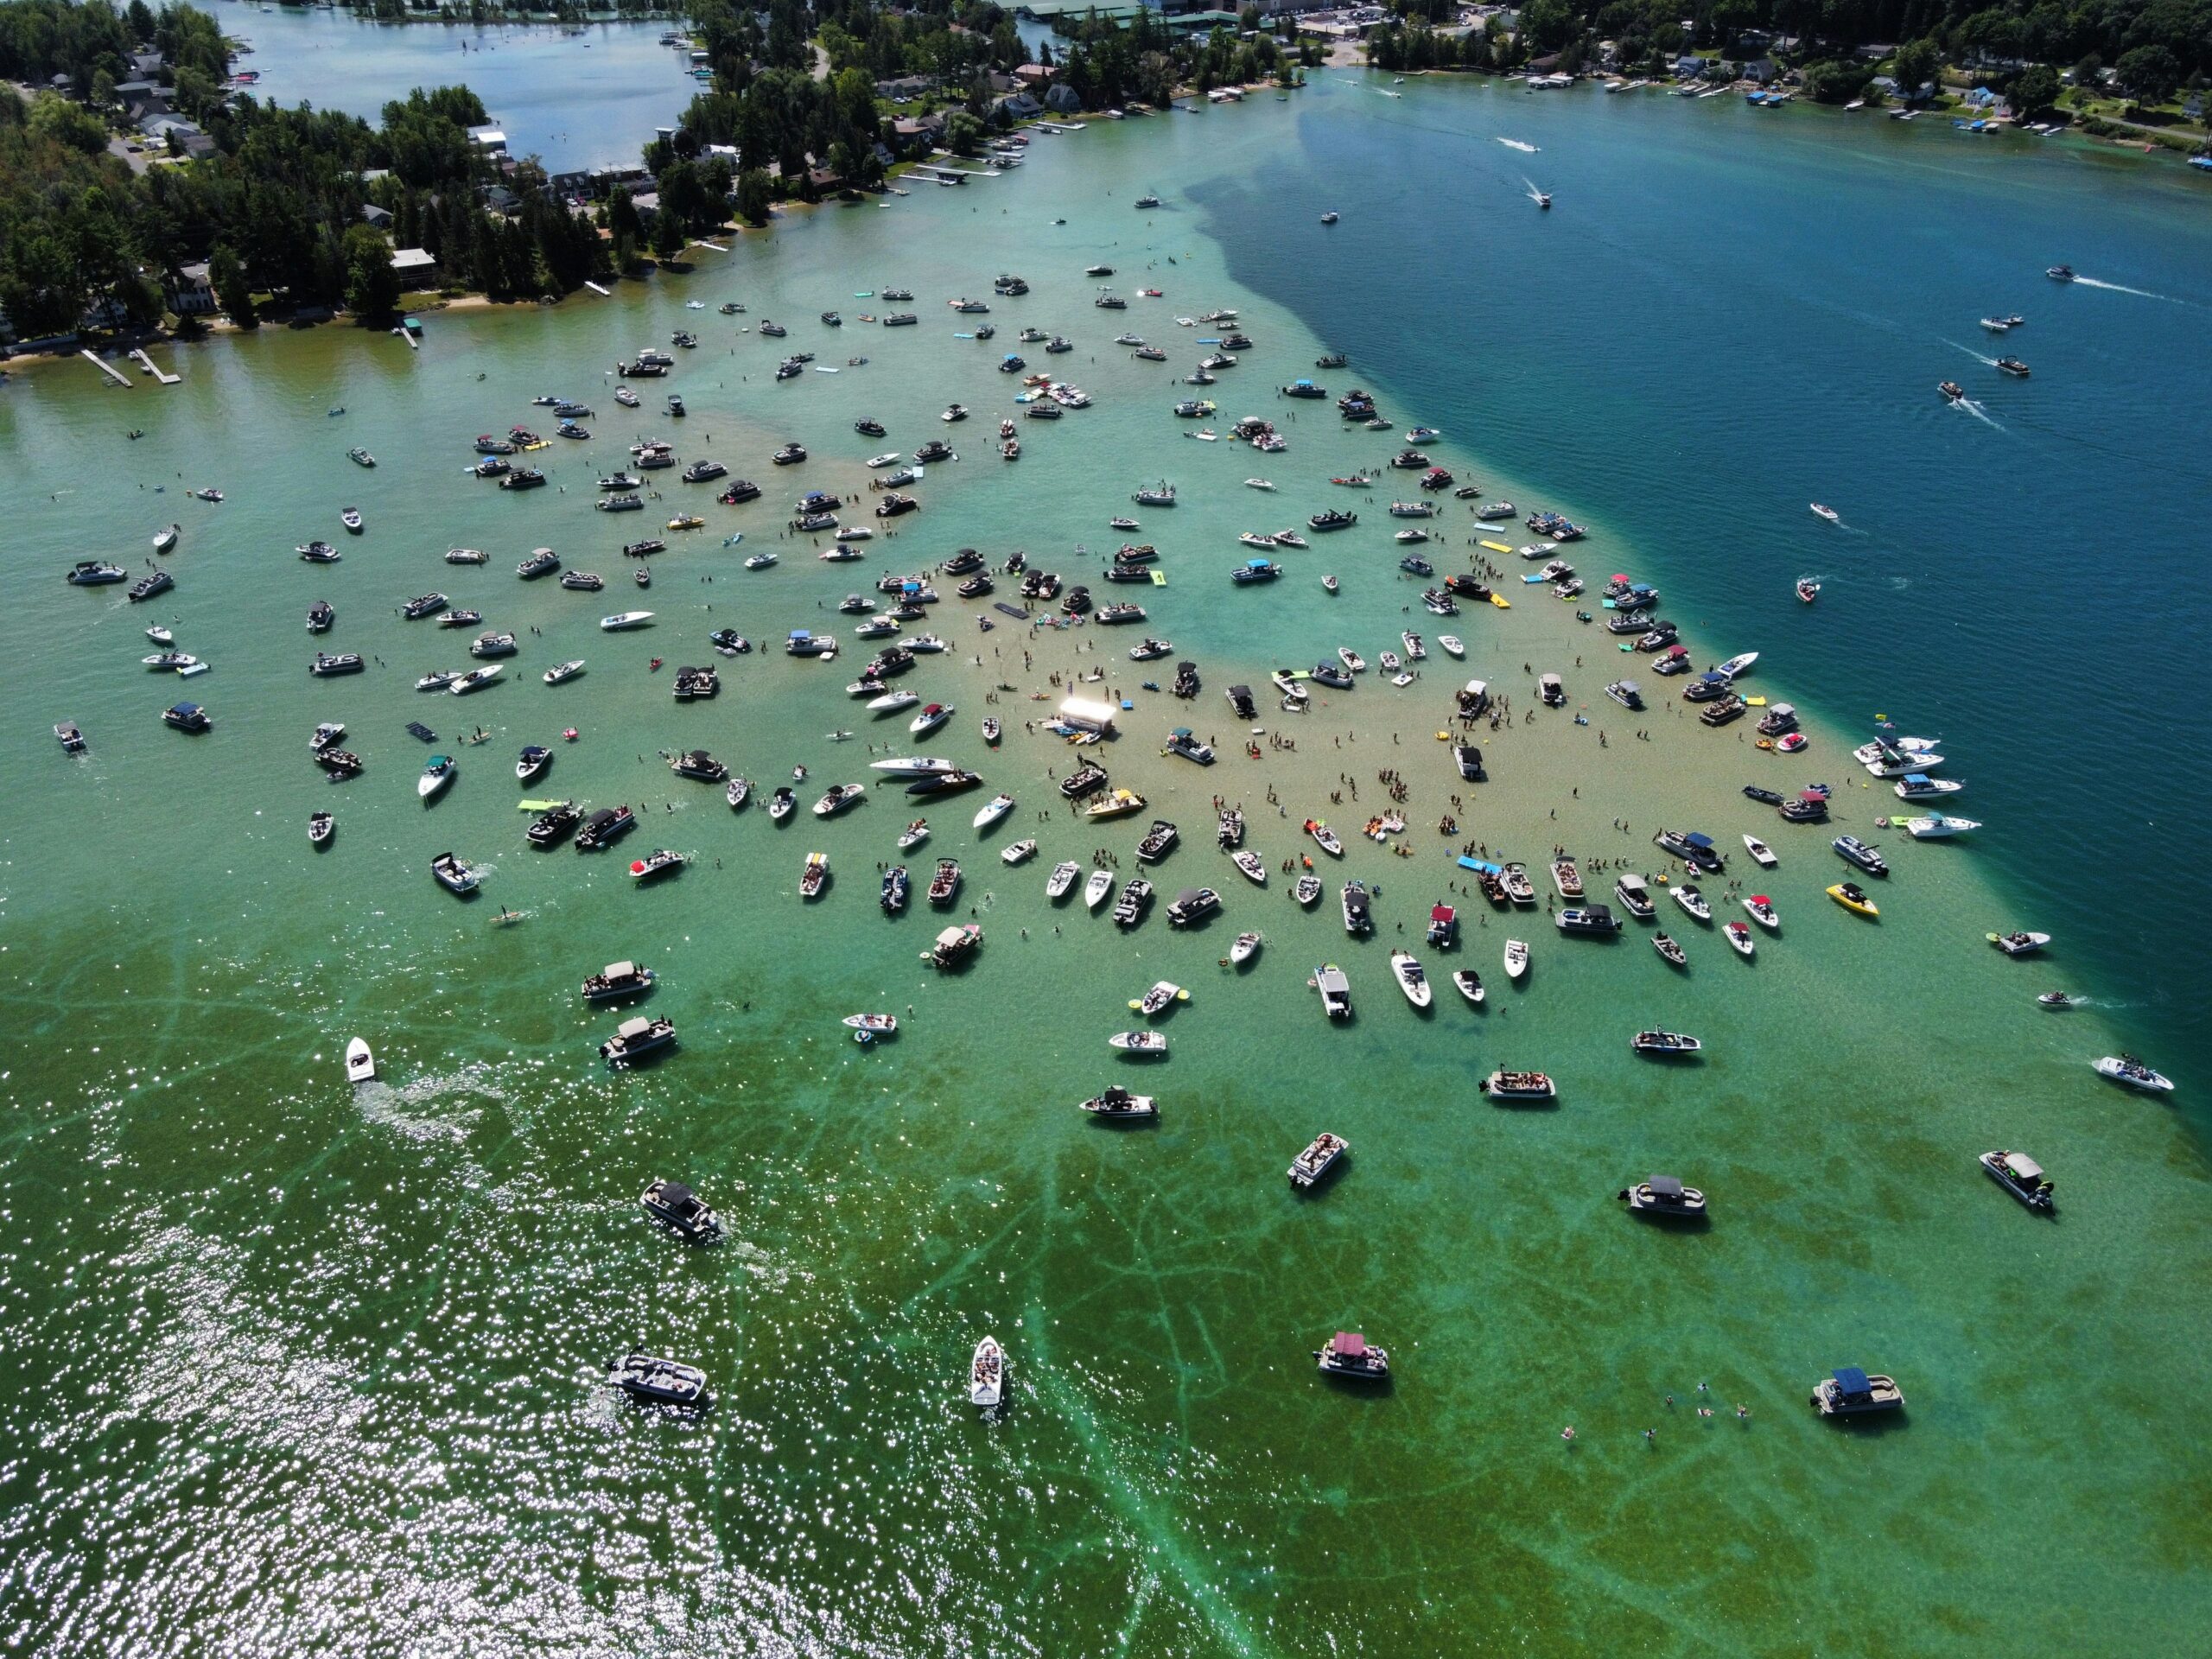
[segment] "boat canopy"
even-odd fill
[[[1456,912],[1452,906],[1439,904],[1433,906],[1430,915],[1431,922],[1448,921],[1456,918]]]
[[[1486,682],[1480,679],[1471,679],[1464,689],[1465,695],[1477,699],[1486,698],[1487,691]]]
[[[1683,1186],[1679,1179],[1670,1176],[1655,1174],[1649,1179],[1647,1185],[1654,1195],[1662,1198],[1680,1199],[1683,1195]]]
[[[1872,1385],[1867,1373],[1862,1369],[1855,1367],[1836,1369],[1832,1375],[1840,1392],[1847,1395],[1865,1395],[1872,1393]]]
[[[1191,728],[1176,728],[1171,729],[1171,737],[1187,740],[1192,737],[1193,733]]]
[[[1199,901],[1201,895],[1200,890],[1196,888],[1185,888],[1179,891],[1175,902],[1179,907],[1185,907],[1195,905]]]
[[[695,1205],[695,1196],[687,1185],[677,1182],[667,1182],[663,1185],[660,1193],[660,1200],[664,1206],[678,1211],[688,1211]]]
[[[2017,1179],[2025,1183],[2035,1183],[2044,1179],[2044,1173],[2034,1160],[2024,1154],[2007,1152],[2003,1160],[2007,1170]]]
[[[1347,1358],[1363,1358],[1366,1353],[1366,1344],[1362,1333],[1338,1332],[1332,1338],[1332,1351],[1337,1357]]]
[[[1694,848],[1710,849],[1715,846],[1712,837],[1700,832],[1692,832],[1687,834],[1682,837],[1686,843]]]
[[[791,631],[789,639],[795,641],[810,639],[812,636],[810,630],[802,628]]]
[[[603,969],[602,977],[610,981],[623,980],[637,976],[638,971],[635,963],[628,961],[611,963]]]
[[[1799,798],[1801,802],[1826,802],[1829,798],[1821,791],[1809,787],[1800,791]]]
[[[618,1028],[618,1037],[626,1042],[645,1036],[652,1029],[652,1020],[645,1017],[636,1017],[624,1021]]]

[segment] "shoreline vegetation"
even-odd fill
[[[1271,34],[1257,5],[1200,35],[1148,13],[1126,22],[1090,12],[1055,22],[1064,44],[1029,53],[1004,9],[976,0],[915,12],[880,10],[872,0],[779,0],[764,14],[721,0],[692,0],[680,35],[705,85],[631,168],[563,175],[475,139],[489,112],[466,85],[421,89],[385,105],[378,121],[258,101],[212,17],[189,5],[0,0],[0,359],[191,340],[273,321],[391,327],[404,304],[556,302],[582,287],[677,270],[694,244],[769,227],[779,208],[882,193],[910,168],[985,157],[988,145],[1042,119],[1160,110],[1222,88],[1298,87],[1307,68],[1353,65],[1406,75],[1446,71],[1526,78],[1532,87],[1595,76],[1613,88],[1695,87],[1899,111],[2061,130],[2141,149],[2204,149],[2201,89],[2212,66],[2212,32],[2149,13],[2120,37],[2094,18],[2056,33],[2044,14],[1974,13],[1898,47],[1769,32],[1748,0],[1688,26],[1581,13],[1561,0],[1455,26],[1437,0],[1408,0],[1364,37]],[[349,9],[368,21],[543,23],[671,20],[667,10],[423,8],[378,0]],[[2017,54],[2063,41],[2125,47],[2109,70],[2093,49],[2063,74]],[[1953,58],[2000,64],[1986,86],[1948,64]],[[1855,33],[1894,22],[1879,8]]]

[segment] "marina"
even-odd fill
[[[22,1030],[6,1092],[24,1242],[0,1272],[46,1364],[112,1370],[143,1446],[99,1442],[41,1384],[3,1407],[49,1524],[82,1533],[92,1624],[126,1645],[141,1580],[208,1605],[359,1597],[387,1637],[464,1563],[454,1638],[529,1651],[571,1619],[579,1648],[743,1649],[717,1619],[825,1649],[1308,1653],[1324,1626],[1378,1649],[1465,1651],[1554,1617],[1589,1644],[1974,1653],[2032,1556],[2037,1590],[2150,1650],[2186,1645],[2203,1358],[2176,1339],[2200,1268],[2202,1034],[2172,1005],[2194,982],[2193,938],[2157,979],[2111,889],[2048,880],[2101,837],[2171,871],[2202,866],[2037,763],[2051,715],[1950,654],[1997,652],[1989,607],[2017,601],[1946,493],[2043,488],[2044,449],[1929,397],[1932,324],[1851,326],[1826,296],[1762,296],[1793,370],[1852,345],[1891,410],[1745,407],[1722,384],[1563,387],[1553,306],[1632,359],[1726,263],[1661,222],[1638,152],[1679,185],[1725,175],[1711,133],[1741,105],[1615,98],[1515,125],[1541,139],[1560,206],[1476,231],[1474,275],[1428,213],[1385,232],[1360,185],[1452,133],[1503,91],[1413,85],[1354,115],[1351,88],[1039,135],[1020,171],[894,201],[793,212],[689,275],[662,273],[600,302],[454,312],[417,352],[337,329],[264,332],[175,354],[182,381],[156,399],[120,399],[73,361],[13,385],[22,676],[44,689],[1,740],[35,806],[10,829],[18,879],[2,983]],[[864,543],[791,518],[808,490],[863,515],[884,449],[987,435],[1025,389],[946,301],[989,293],[993,321],[1065,330],[1084,394],[1025,422],[1020,466],[925,462],[920,510]],[[509,493],[474,476],[475,436],[546,414],[554,384],[614,416],[615,364],[696,328],[680,421],[599,419],[600,434],[532,453],[551,487]],[[2145,287],[2194,290],[2065,180],[1931,283],[2012,298],[2057,252],[2124,246]],[[657,528],[674,496],[705,521],[652,552],[652,613],[516,573],[537,550],[627,586],[597,480],[633,484]],[[1477,508],[1509,497],[1567,518],[1587,592],[1559,600],[1481,544]],[[772,378],[832,308],[908,283],[924,319],[838,375]],[[2070,283],[2034,324],[2037,376],[1992,373],[1991,404],[2077,382],[2118,330]],[[1662,588],[1691,672],[1645,675],[1614,635],[1607,574]],[[1249,502],[1295,524],[1370,493],[1329,535],[1336,591],[1298,543],[1274,539],[1285,580],[1238,582]],[[1653,456],[1745,456],[1743,503],[1763,535],[1716,543],[1711,504]],[[1200,334],[1249,331],[1203,447],[1173,415]],[[1440,488],[1413,572],[1378,483],[1415,430]],[[1070,605],[1129,542],[1157,652]],[[1895,784],[1970,773],[1973,834],[1897,833]],[[1987,1340],[1986,1313],[2022,1284],[2071,1309],[2022,1369]],[[1410,320],[1501,284],[1535,324],[1455,346]],[[626,471],[656,423],[767,498],[713,501],[669,467]],[[2187,539],[2154,446],[2097,454],[2138,487],[2164,560]],[[1622,1491],[1697,1478],[1710,1497],[1694,1543],[1657,1535]],[[144,624],[215,666],[180,705],[148,677]],[[1084,334],[1099,284],[1116,281],[1157,366]],[[475,632],[438,626],[454,608],[512,659],[418,695]],[[116,585],[143,580],[156,527],[181,519],[173,588],[134,607]],[[327,594],[346,672],[306,673],[301,617]],[[2020,1212],[2045,1166],[2065,1178],[2065,1224]],[[344,563],[294,557],[358,501]],[[2148,700],[2170,711],[2183,681],[2145,641]],[[1744,210],[1812,238],[1780,182]],[[1452,599],[1452,633],[1416,652],[1426,591]],[[1287,446],[1262,464],[1229,422],[1263,416]],[[1325,399],[1274,393],[1340,348]],[[1787,698],[1802,753],[1758,748]],[[1710,727],[1701,676],[1755,717]],[[77,1294],[78,1259],[145,1296]],[[1629,268],[1656,260],[1680,290],[1648,296]],[[1849,561],[1844,524],[1897,522]],[[1939,532],[1967,550],[1930,563],[1905,550]],[[785,319],[785,341],[739,334],[750,315]],[[1338,410],[1355,383],[1389,430]],[[180,479],[219,482],[224,503],[181,500]],[[918,1575],[940,1598],[926,1613],[899,1586]]]

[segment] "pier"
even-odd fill
[[[181,383],[180,376],[165,372],[157,366],[143,349],[134,349],[129,355],[142,366],[144,372],[155,378],[158,384],[165,386]]]
[[[127,377],[101,359],[89,348],[80,349],[79,355],[119,385],[130,390],[132,385]]]

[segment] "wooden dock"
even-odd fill
[[[129,355],[142,366],[145,372],[154,378],[158,384],[165,386],[181,383],[180,376],[165,372],[157,366],[143,349],[135,349]]]
[[[128,378],[100,358],[88,347],[80,350],[79,355],[117,384],[129,390],[133,384]]]

